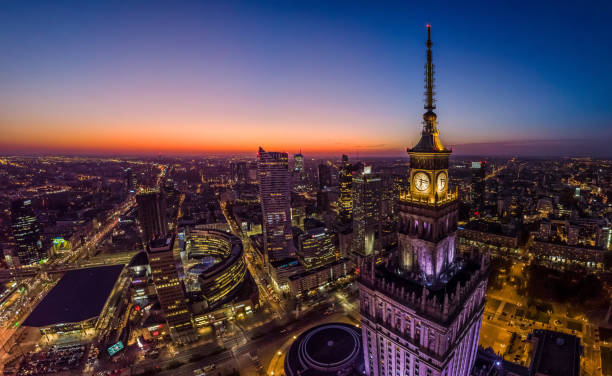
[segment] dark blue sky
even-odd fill
[[[610,2],[387,2],[383,1],[173,2],[130,1],[112,2],[5,2],[0,13],[0,86],[0,124],[6,137],[0,143],[8,151],[184,151],[255,150],[258,145],[292,151],[300,147],[306,152],[349,152],[400,155],[419,138],[422,106],[425,24],[431,22],[436,70],[439,127],[443,141],[458,153],[590,155],[611,155],[612,129],[612,6]]]

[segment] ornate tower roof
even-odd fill
[[[445,153],[450,153],[451,151],[445,148],[439,139],[439,132],[437,128],[437,116],[433,110],[436,109],[434,95],[434,67],[432,59],[432,49],[433,43],[431,40],[431,27],[428,23],[427,28],[428,38],[426,43],[427,49],[427,62],[425,68],[425,104],[424,109],[428,110],[423,115],[423,126],[422,135],[420,140],[414,148],[408,150],[409,153],[417,152],[432,153],[438,152]]]

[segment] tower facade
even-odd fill
[[[353,197],[353,232],[352,251],[356,256],[363,257],[373,255],[375,235],[378,229],[380,223],[381,189],[382,180],[378,175],[372,174],[370,166],[365,166],[362,171],[354,176],[352,181]]]
[[[352,183],[353,179],[352,172],[352,167],[348,160],[348,156],[344,155],[342,157],[342,162],[339,171],[339,193],[337,206],[339,211],[339,221],[344,226],[350,225],[352,221],[353,213]]]
[[[257,166],[262,213],[262,227],[263,233],[265,262],[282,259],[294,255],[291,224],[290,201],[290,176],[288,168],[288,153],[274,152],[267,152],[259,147]]]
[[[173,340],[180,343],[188,343],[197,340],[197,333],[194,327],[191,312],[188,307],[183,286],[179,278],[176,262],[173,252],[175,234],[158,236],[151,240],[147,246],[147,255],[151,271],[152,278],[154,283],[160,305],[165,316],[170,334]]]
[[[401,195],[398,210],[398,249],[378,266],[372,258],[360,264],[360,303],[366,374],[370,376],[458,376],[469,375],[476,353],[484,305],[488,272],[488,257],[473,255],[461,257],[455,252],[455,235],[457,224],[457,207],[456,194],[448,190],[448,168],[451,151],[445,148],[440,141],[435,110],[430,28],[428,24],[425,112],[421,139],[416,146],[408,150],[410,157],[410,190]]]
[[[166,210],[166,202],[164,192],[157,190],[149,191],[137,194],[136,199],[138,206],[138,217],[143,240],[143,244],[147,244],[152,239],[156,236],[165,236],[168,232],[168,224]]]
[[[473,211],[482,212],[485,206],[485,179],[486,161],[479,161],[477,162],[472,162],[471,170],[472,172],[472,187],[471,198]]]
[[[27,199],[19,199],[11,202],[11,215],[13,235],[15,239],[17,255],[21,266],[33,264],[47,257],[41,238],[41,232],[39,224],[33,210],[31,200]]]

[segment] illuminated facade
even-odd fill
[[[457,225],[457,197],[448,191],[448,162],[451,151],[445,148],[439,141],[433,95],[433,71],[430,30],[428,26],[426,78],[427,91],[422,138],[415,147],[409,150],[411,190],[402,196],[399,205],[398,249],[379,265],[371,258],[360,264],[360,300],[363,346],[366,374],[372,376],[468,376],[475,359],[484,305],[488,272],[488,258],[475,256],[468,259],[458,258],[455,249],[455,236]]]
[[[319,267],[330,263],[337,260],[339,256],[335,244],[335,233],[325,228],[321,227],[320,228],[310,229],[307,233],[299,235],[299,241],[298,258],[307,270]]]
[[[40,227],[37,219],[33,212],[31,200],[27,200],[20,199],[12,202],[11,207],[11,215],[13,235],[15,239],[17,255],[19,260],[20,265],[27,265],[36,263],[46,258],[46,255],[41,238]]]
[[[292,174],[292,181],[293,189],[298,192],[306,191],[306,186],[304,170],[304,158],[300,151],[300,153],[294,155],[294,162]]]
[[[342,157],[342,163],[339,172],[339,189],[338,206],[340,223],[343,225],[350,225],[353,218],[353,208],[352,185],[353,178],[352,173],[352,167],[348,161],[348,156],[344,155]]]
[[[294,155],[294,172],[301,173],[303,173],[304,165],[304,158],[302,154],[300,153]]]
[[[380,221],[381,194],[381,178],[371,173],[371,166],[366,166],[360,173],[353,177],[352,184],[353,212],[353,225],[352,246],[351,250],[354,256],[366,257],[372,254],[374,250],[375,233],[377,232]]]
[[[262,226],[264,242],[264,255],[266,264],[273,260],[278,260],[294,255],[291,224],[290,201],[290,177],[288,169],[288,153],[274,152],[267,152],[259,147],[257,163],[259,186],[262,211]]]
[[[194,342],[197,338],[197,334],[193,326],[192,315],[188,307],[182,283],[179,278],[176,262],[173,252],[175,237],[173,234],[166,237],[158,237],[150,241],[147,247],[147,254],[152,277],[160,304],[165,316],[173,340],[182,343]]]
[[[186,275],[194,275],[197,279],[197,284],[202,295],[206,302],[206,309],[212,309],[231,300],[241,291],[248,274],[244,258],[242,242],[239,238],[227,232],[217,230],[197,228],[188,232],[187,249],[189,259],[201,260],[189,268]]]

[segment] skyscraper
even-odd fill
[[[176,262],[173,252],[173,248],[175,239],[175,235],[166,235],[158,236],[151,240],[147,246],[147,253],[153,281],[162,310],[164,312],[170,334],[174,341],[182,343],[194,342],[197,338],[197,334],[193,325],[191,312],[188,307],[182,283],[179,278]]]
[[[472,170],[472,193],[471,198],[472,204],[472,208],[474,212],[483,212],[485,204],[484,200],[485,196],[485,175],[486,161],[478,161],[476,162],[472,162],[471,168]]]
[[[157,235],[165,236],[168,232],[168,224],[166,212],[166,202],[164,193],[158,190],[153,190],[140,193],[135,197],[138,205],[138,217],[143,240],[143,244],[146,244]]]
[[[292,236],[290,206],[290,177],[288,167],[288,153],[276,152],[267,152],[260,146],[258,154],[258,175],[262,214],[262,226],[264,242],[264,255],[266,263],[273,260],[278,260],[295,255]]]
[[[125,177],[126,181],[125,184],[127,193],[131,193],[135,192],[137,183],[136,178],[132,169],[128,167],[125,171]]]
[[[304,158],[301,152],[299,153],[294,155],[294,167],[293,171],[301,174],[302,172],[303,174],[304,164]]]
[[[371,166],[366,166],[352,178],[353,224],[352,253],[358,256],[366,257],[372,254],[374,250],[374,245],[375,235],[380,224],[381,192],[381,178],[377,175],[371,173]]]
[[[235,162],[230,164],[230,171],[231,177],[230,175],[231,181],[235,184],[246,184],[248,181],[249,172],[247,163],[243,161]]]
[[[293,189],[298,192],[304,191],[306,188],[304,172],[304,158],[300,151],[300,153],[294,155],[294,165],[293,170],[291,175],[292,181]]]
[[[341,225],[349,225],[352,221],[353,206],[352,189],[352,183],[353,179],[352,172],[352,167],[348,161],[348,156],[344,155],[342,157],[342,162],[339,171],[339,195],[338,200],[339,218]]]
[[[40,226],[32,208],[31,200],[27,199],[19,199],[11,202],[11,209],[12,229],[16,244],[16,250],[20,265],[27,265],[35,263],[45,258],[46,255],[41,238]]]
[[[318,168],[319,188],[317,192],[317,208],[319,212],[323,212],[327,211],[330,207],[330,189],[332,185],[332,173],[331,166],[327,164],[319,164]]]
[[[319,191],[322,191],[332,186],[332,175],[331,166],[327,164],[319,164],[318,168],[319,186]]]
[[[456,195],[448,191],[448,165],[451,152],[439,141],[433,94],[433,71],[430,30],[428,25],[426,80],[426,101],[422,135],[418,144],[408,151],[410,158],[410,192],[402,195],[399,205],[399,219],[398,250],[387,258],[379,267],[372,259],[361,265],[360,292],[364,358],[366,362],[366,373],[370,376],[413,376],[468,376],[475,359],[484,305],[488,271],[487,256],[463,258],[458,257],[455,250],[455,236],[458,215]]]

